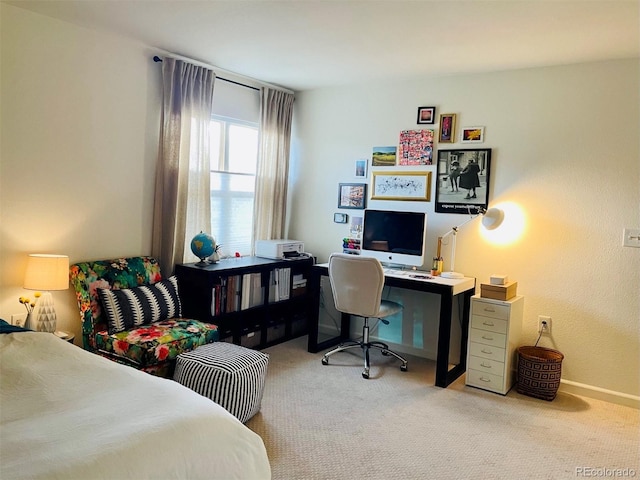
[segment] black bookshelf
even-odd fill
[[[178,264],[175,268],[184,316],[218,325],[221,340],[252,348],[261,349],[307,334],[309,327],[309,319],[313,317],[310,289],[308,284],[313,264],[312,258],[306,257],[284,260],[274,260],[252,256],[224,259],[214,264],[199,267],[196,263]]]

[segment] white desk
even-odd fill
[[[437,276],[433,277],[427,272],[407,270],[385,269],[385,285],[392,287],[437,294],[441,296],[441,302],[438,325],[438,342],[436,358],[436,367],[435,386],[446,387],[466,371],[467,347],[469,324],[470,300],[475,291],[475,279],[468,277],[461,279],[448,279]],[[340,334],[335,337],[318,343],[318,327],[319,317],[321,276],[328,276],[328,263],[314,265],[311,270],[311,276],[309,284],[314,304],[311,310],[315,314],[309,320],[309,330],[308,351],[314,353],[334,346],[348,339],[350,328],[350,315],[342,314],[341,319]],[[463,306],[461,318],[460,363],[449,369],[449,357],[453,308],[453,302],[458,295],[462,295],[463,301]]]

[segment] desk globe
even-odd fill
[[[215,249],[215,241],[214,237],[205,233],[201,232],[192,238],[190,246],[193,254],[200,258],[200,262],[196,263],[197,266],[205,266],[208,262],[205,260],[214,253]]]

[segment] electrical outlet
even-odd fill
[[[11,317],[11,321],[12,325],[20,327],[24,327],[26,322],[27,315],[26,313],[23,313],[19,314],[12,314]]]
[[[552,320],[550,316],[539,315],[538,318],[538,333],[541,333],[549,335],[551,334],[551,327],[552,325],[551,320]]]

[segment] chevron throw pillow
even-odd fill
[[[133,288],[116,290],[104,289],[98,289],[98,294],[102,304],[103,311],[106,315],[109,332],[111,334],[120,332],[144,325],[172,318],[181,317],[181,304],[179,299],[177,278],[173,276],[152,285],[145,285]]]

